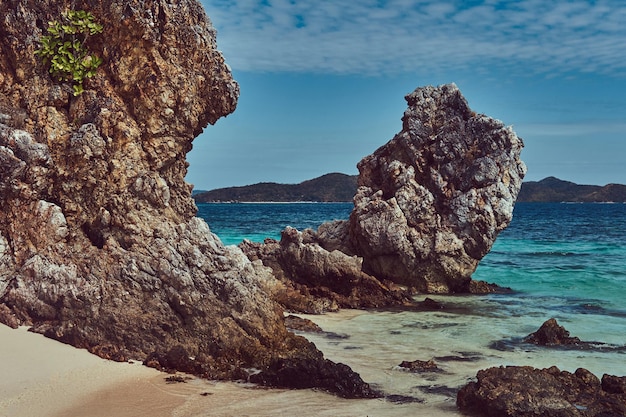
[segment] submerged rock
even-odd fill
[[[280,358],[324,362],[320,352],[310,343],[286,330],[281,308],[266,295],[277,282],[269,269],[249,260],[238,247],[225,247],[203,220],[197,218],[189,184],[184,181],[187,170],[186,153],[191,150],[193,139],[209,124],[234,111],[240,90],[216,45],[215,32],[199,1],[183,0],[174,3],[161,0],[93,1],[83,3],[104,27],[104,34],[90,38],[89,48],[104,61],[94,77],[84,81],[85,92],[73,97],[71,83],[56,83],[34,53],[48,21],[60,18],[67,1],[0,1],[0,32],[3,52],[0,56],[0,321],[11,326],[28,325],[35,331],[114,360],[140,359],[155,367],[180,369],[213,378],[241,378],[249,368],[266,369]]]
[[[601,381],[586,369],[580,368],[574,373],[562,371],[555,367],[540,369],[529,367],[512,367],[496,367],[478,371],[476,382],[471,382],[462,388],[457,395],[457,404],[462,410],[471,411],[482,416],[521,417],[541,416],[562,417],[626,416],[626,395],[623,390],[626,378],[604,375]]]
[[[400,363],[399,367],[404,368],[413,372],[419,373],[428,372],[442,372],[442,369],[439,368],[433,359],[426,361],[419,360],[409,361],[404,361]]]

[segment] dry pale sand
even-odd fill
[[[155,370],[143,366],[139,363],[118,363],[102,359],[84,350],[75,348],[27,331],[26,327],[13,330],[0,324],[0,417],[65,416],[83,416],[116,415],[141,416],[136,411],[143,408],[145,399],[141,394],[142,390],[152,394],[168,407],[167,412],[160,414],[150,413],[151,416],[164,415],[172,415],[171,410],[184,403],[184,397],[180,397],[164,380],[165,375]],[[98,409],[79,409],[82,404],[94,405],[94,399],[99,400]],[[118,407],[124,409],[126,413],[118,413]],[[138,407],[133,410],[130,403],[134,403]]]

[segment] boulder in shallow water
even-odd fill
[[[526,342],[544,346],[565,345],[577,345],[581,344],[581,340],[577,337],[570,337],[570,333],[564,327],[559,325],[555,319],[551,318],[542,324],[542,326],[535,332],[527,336],[524,340]]]
[[[477,416],[524,417],[546,416],[551,417],[616,417],[626,415],[626,394],[618,389],[614,391],[605,387],[623,386],[626,377],[603,376],[602,382],[594,375],[581,367],[574,373],[562,371],[555,367],[544,369],[538,369],[526,366],[522,367],[496,367],[478,371],[476,382],[471,382],[462,388],[457,395],[457,404],[463,411],[473,411]]]
[[[251,376],[249,381],[277,387],[304,389],[304,388],[322,388],[345,398],[380,398],[382,394],[374,390],[367,384],[363,382],[359,375],[352,371],[347,365],[317,358],[312,358],[303,360],[288,358],[276,360],[270,364],[269,368],[260,373]]]

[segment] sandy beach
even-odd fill
[[[15,330],[0,324],[0,352],[2,375],[0,382],[0,417],[63,416],[148,416],[172,416],[172,410],[184,403],[184,399],[171,384],[165,382],[165,374],[144,366],[140,363],[118,363],[102,359],[82,349],[78,349],[27,331],[24,327]]]
[[[2,375],[0,382],[0,417],[161,417],[240,416],[357,416],[362,415],[401,416],[415,411],[416,404],[390,405],[386,400],[346,400],[320,391],[268,389],[242,383],[209,381],[191,377],[184,383],[167,383],[166,374],[144,366],[140,362],[120,363],[104,360],[82,349],[78,349],[27,331],[25,327],[14,330],[0,324],[0,356]],[[450,414],[431,408],[429,415],[438,416]]]

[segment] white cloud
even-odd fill
[[[495,66],[503,70],[536,73],[595,72],[613,75],[626,75],[626,5],[620,0],[581,1],[508,0],[476,2],[429,0],[204,0],[204,5],[218,32],[218,45],[233,68],[243,70],[378,74],[410,71],[426,73],[457,68],[487,68]]]

